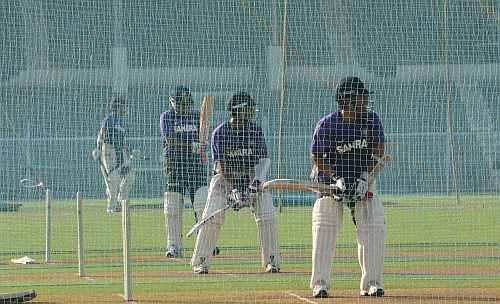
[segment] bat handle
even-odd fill
[[[208,156],[206,152],[206,148],[207,144],[203,142],[200,143],[200,144],[197,152],[200,156],[203,163],[206,164],[208,163]]]

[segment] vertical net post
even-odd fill
[[[77,215],[77,219],[78,253],[78,262],[79,276],[81,277],[85,276],[84,265],[84,239],[83,230],[82,207],[82,200],[83,196],[81,192],[77,192],[76,207]]]
[[[46,233],[45,254],[45,262],[48,263],[51,261],[51,245],[52,227],[51,223],[52,219],[52,194],[50,190],[51,189],[47,189],[45,194],[46,210]]]
[[[122,200],[122,225],[123,251],[123,255],[124,287],[124,292],[123,296],[126,301],[132,301],[132,272],[129,252],[130,254],[130,220],[128,204],[128,200]]]
[[[285,107],[285,103],[287,96],[287,43],[288,5],[288,1],[284,0],[283,17],[282,40],[282,66],[281,85],[280,106],[279,110],[278,143],[277,150],[278,148],[277,173],[278,178],[282,178],[282,154],[283,122],[284,111]],[[278,209],[280,213],[282,209],[282,199],[281,194],[278,201]]]
[[[445,56],[445,73],[446,89],[447,111],[448,142],[450,151],[450,160],[452,171],[453,181],[453,185],[456,197],[456,202],[459,203],[460,201],[460,197],[458,189],[458,184],[457,165],[455,153],[454,135],[453,128],[453,107],[452,92],[450,75],[449,54],[449,40],[448,33],[449,29],[448,24],[448,2],[449,1],[445,0],[443,4],[444,18],[443,26],[445,45],[444,58]]]

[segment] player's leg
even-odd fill
[[[260,238],[262,264],[268,272],[275,273],[280,271],[280,260],[281,256],[280,252],[278,236],[277,217],[276,210],[273,204],[271,194],[267,192],[259,193],[258,200],[255,205],[255,219],[258,229],[259,238]]]
[[[176,258],[181,256],[182,252],[182,231],[183,221],[184,199],[183,169],[181,160],[173,158],[165,159],[164,166],[164,170],[167,180],[166,192],[164,194],[164,207],[167,248],[165,255],[168,257]]]
[[[194,192],[193,201],[193,208],[196,222],[197,222],[202,219],[203,211],[204,211],[207,200],[208,194],[208,186],[201,186]]]
[[[129,200],[129,193],[131,189],[135,182],[135,171],[132,167],[128,167],[122,168],[119,172],[121,179],[120,185],[119,187],[118,202],[121,202],[123,200]]]
[[[207,165],[202,162],[197,155],[192,157],[191,161],[187,163],[186,169],[186,173],[188,181],[187,187],[190,191],[195,219],[197,223],[202,217],[205,206],[207,201],[208,193],[208,184],[210,180],[208,178],[208,169]]]
[[[107,144],[103,144],[102,148],[101,159],[100,157],[101,165],[101,170],[105,179],[106,186],[107,204],[107,212],[110,213],[120,211],[120,205],[118,199],[118,197],[121,180],[120,174],[116,168],[116,154],[115,150],[112,145]]]
[[[184,206],[183,198],[183,194],[179,192],[170,192],[168,191],[164,193],[164,208],[166,231],[167,247],[166,256],[174,258],[180,257],[182,254],[182,236],[183,204]]]
[[[221,226],[224,221],[224,214],[223,212],[201,227],[198,233],[191,261],[191,264],[194,272],[199,274],[208,273],[208,268],[212,254],[218,240]],[[209,188],[207,202],[203,213],[203,217],[209,215],[218,210],[224,208],[227,199],[226,195],[228,190],[224,177],[218,174],[213,177]]]
[[[194,194],[192,198],[192,202],[194,213],[196,223],[197,222],[201,220],[203,216],[203,212],[207,201],[208,193],[208,187],[205,185],[201,185],[195,192],[194,190]],[[214,256],[219,254],[220,253],[220,249],[216,246],[213,252]]]
[[[362,273],[360,285],[360,295],[381,296],[384,294],[383,283],[383,277],[382,279],[385,251],[386,225],[384,217],[384,209],[378,197],[375,195],[370,199],[361,201],[356,204],[355,211],[355,215],[357,226],[358,248],[358,258]]]
[[[312,256],[312,273],[310,283],[310,288],[312,288],[314,297],[327,297],[331,281],[331,264],[335,251],[336,240],[337,232],[341,229],[343,217],[343,206],[330,197],[323,197],[316,200],[313,208],[312,217],[312,239],[313,243]]]

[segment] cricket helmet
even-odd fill
[[[183,85],[179,85],[172,90],[169,95],[169,100],[171,105],[174,110],[178,110],[181,108],[185,109],[191,107],[193,103],[192,95],[191,93],[191,89],[188,87]]]
[[[256,103],[253,97],[248,94],[249,93],[243,92],[238,92],[230,98],[228,105],[228,111],[234,114],[241,112],[242,109],[247,108],[253,107],[254,108],[256,107]]]
[[[368,96],[373,93],[369,91],[365,88],[364,84],[359,77],[349,76],[342,79],[337,87],[336,92],[336,99],[339,106],[344,106],[350,104],[354,97],[362,95],[364,96]]]
[[[121,97],[117,96],[119,97],[113,97],[111,98],[109,103],[109,107],[111,111],[116,112],[121,108],[126,105],[127,102],[125,98],[123,97]]]

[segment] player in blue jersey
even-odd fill
[[[171,108],[160,115],[160,129],[164,144],[165,159],[164,164],[164,171],[167,178],[167,190],[164,195],[164,208],[167,238],[167,247],[166,256],[174,258],[180,257],[182,252],[182,224],[185,194],[189,194],[195,213],[195,218],[200,219],[206,202],[208,170],[207,161],[205,154],[205,146],[199,142],[200,111],[193,109],[193,100],[190,88],[180,85],[171,92],[169,99]],[[218,247],[213,253],[218,254]]]
[[[331,262],[335,252],[336,234],[341,229],[344,203],[350,208],[357,231],[359,264],[361,268],[360,294],[364,296],[382,296],[384,293],[382,277],[384,258],[384,245],[386,237],[386,225],[384,217],[384,209],[375,192],[375,179],[369,174],[377,162],[377,158],[384,154],[384,132],[379,116],[368,108],[369,92],[358,77],[346,77],[338,85],[336,95],[339,110],[324,117],[317,123],[311,143],[311,154],[314,164],[312,176],[319,182],[326,184],[335,184],[339,179],[343,179],[346,186],[345,192],[336,194],[342,198],[335,200],[327,194],[317,199],[313,207],[312,220],[313,246],[312,258],[313,264],[310,284],[314,297],[327,297],[330,284]]]
[[[211,144],[215,170],[209,187],[207,203],[202,217],[207,217],[232,202],[227,198],[232,196],[235,209],[248,205],[253,208],[260,239],[262,264],[266,272],[274,273],[279,271],[280,256],[277,231],[277,217],[270,193],[262,191],[262,184],[265,182],[270,165],[263,131],[254,121],[253,117],[256,110],[256,104],[254,100],[248,93],[241,92],[232,96],[229,102],[228,109],[230,116],[229,121],[222,123],[213,131]],[[208,272],[212,251],[219,237],[219,233],[224,220],[224,213],[222,212],[204,225],[199,230],[191,262],[195,274],[203,274]]]
[[[110,111],[102,121],[99,133],[97,139],[97,148],[93,153],[94,159],[98,160],[100,165],[101,171],[105,181],[107,198],[107,213],[121,212],[121,201],[128,199],[130,189],[134,182],[135,178],[135,174],[130,162],[129,148],[126,142],[125,118],[128,113],[127,103],[124,98],[117,97],[112,99],[110,103]]]

